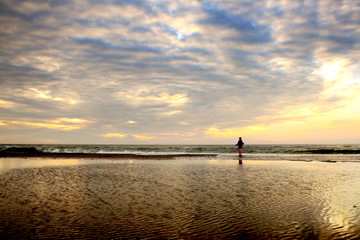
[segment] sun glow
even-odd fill
[[[90,123],[91,121],[83,119],[73,118],[75,119],[67,118],[59,118],[56,120],[54,120],[54,122],[59,123],[63,122],[68,123],[79,123],[77,124],[86,123]]]
[[[332,81],[338,78],[341,73],[342,73],[345,63],[345,61],[341,60],[337,60],[327,63],[323,63],[320,69],[317,73],[321,76],[322,76],[325,81]]]
[[[249,140],[259,142],[267,142],[290,143],[302,142],[315,143],[322,141],[326,144],[326,141],[320,139],[326,138],[329,142],[352,142],[360,133],[360,112],[358,111],[360,104],[360,94],[359,96],[350,98],[346,97],[341,101],[341,107],[335,107],[327,104],[319,100],[313,104],[301,104],[276,110],[270,115],[263,115],[253,120],[259,123],[254,125],[236,128],[225,128],[211,127],[206,130],[204,134],[214,139],[218,139],[222,141],[227,140],[235,139],[240,136],[244,136]]]
[[[324,62],[318,71],[315,71],[315,74],[322,78],[324,82],[324,88],[320,96],[325,99],[330,98],[336,96],[347,97],[353,95],[354,91],[353,87],[356,83],[355,78],[355,74],[348,60],[344,59],[336,59],[328,62]]]
[[[221,129],[221,130],[215,127],[208,128],[205,132],[206,134],[207,135],[213,138],[220,138],[218,139],[225,138],[235,138],[240,136],[238,136],[239,134],[246,135],[250,135],[254,134],[259,133],[268,129],[268,127],[260,124],[259,125],[255,125],[238,128],[229,128]]]

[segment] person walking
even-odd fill
[[[244,143],[242,140],[242,137],[239,137],[239,139],[236,145],[234,146],[238,146],[239,154],[239,156],[242,156],[242,150]]]

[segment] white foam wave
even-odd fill
[[[215,153],[198,153],[180,152],[157,152],[151,151],[153,152],[135,151],[105,151],[101,150],[95,153],[102,154],[128,154],[145,155],[187,155],[194,154],[198,155],[202,155],[217,154]]]

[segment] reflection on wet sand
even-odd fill
[[[242,164],[243,162],[243,156],[241,155],[239,155],[238,160],[239,160],[239,164]]]
[[[28,159],[30,158],[0,158],[0,173],[11,169],[34,168],[48,167],[71,166],[86,165],[93,164],[116,163],[131,163],[132,159],[127,160],[127,159],[123,160],[101,159],[84,159],[78,158],[80,159],[72,158],[34,158]]]
[[[38,238],[58,239],[63,238],[97,239],[138,238],[227,239],[232,238],[255,239],[320,239],[339,238],[354,239],[360,235],[360,207],[355,207],[360,198],[359,182],[360,176],[360,164],[352,163],[332,164],[317,162],[298,162],[260,161],[246,160],[246,164],[237,167],[237,159],[229,160],[212,159],[163,161],[133,160],[131,164],[128,160],[102,162],[87,159],[87,164],[83,162],[72,162],[67,166],[58,166],[56,162],[48,162],[47,168],[37,165],[31,168],[13,168],[0,172],[0,186],[1,190],[0,207],[0,235],[1,239]]]

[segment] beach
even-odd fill
[[[242,165],[238,165],[238,158],[201,157],[180,157],[170,160],[158,159],[116,159],[0,158],[0,178],[1,190],[0,211],[1,220],[0,238],[6,239],[151,239],[356,239],[360,237],[360,164],[356,162],[342,162],[332,163],[316,161],[270,161],[244,160]]]

